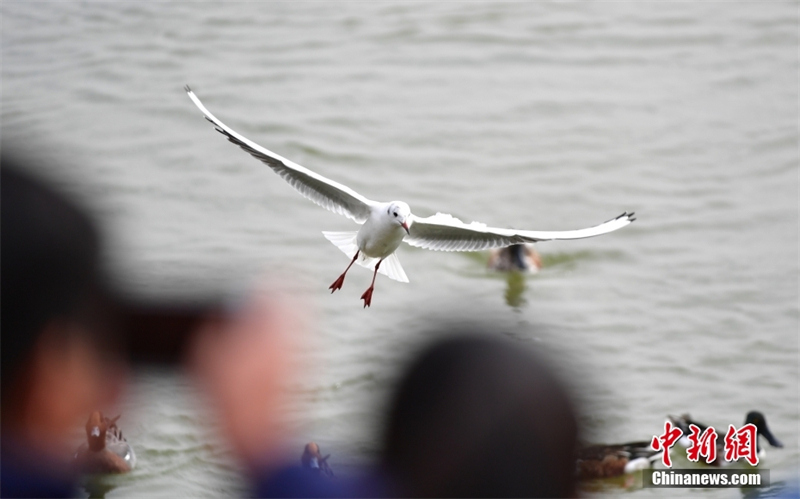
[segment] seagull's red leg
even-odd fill
[[[376,264],[371,285],[363,294],[361,298],[364,300],[364,308],[370,306],[371,302],[372,295],[374,290],[374,285],[378,269],[382,261],[382,259]]]
[[[336,290],[341,289],[345,278],[346,273],[359,256],[360,251],[357,251],[355,255],[346,269],[328,289],[331,289],[331,293],[335,292]]]

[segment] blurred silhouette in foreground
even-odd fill
[[[416,357],[401,381],[387,411],[381,458],[375,467],[356,476],[330,476],[317,444],[307,444],[299,466],[287,458],[287,399],[286,382],[294,380],[299,368],[292,360],[297,338],[303,334],[293,307],[281,303],[274,297],[257,295],[232,318],[208,327],[198,335],[190,362],[197,379],[205,391],[231,447],[248,472],[258,497],[569,497],[575,493],[575,455],[578,430],[574,408],[563,384],[537,353],[519,343],[502,337],[494,330],[445,326],[433,332],[432,336],[452,335],[433,344]]]
[[[74,452],[73,441],[74,429],[81,426],[90,412],[113,402],[120,389],[124,371],[115,355],[114,334],[104,304],[104,281],[100,267],[101,238],[92,222],[80,209],[40,181],[22,172],[26,161],[11,156],[4,143],[0,173],[2,228],[2,441],[0,448],[1,495],[5,496],[63,497],[72,495],[76,490],[70,460]]]
[[[299,464],[292,448],[290,419],[293,413],[289,388],[303,371],[297,359],[298,344],[305,335],[305,329],[300,322],[300,310],[307,310],[268,293],[253,293],[247,302],[241,304],[233,313],[207,323],[197,334],[190,350],[189,365],[195,379],[207,398],[207,407],[214,412],[223,436],[247,474],[253,488],[252,494],[257,497],[374,497],[382,495],[381,483],[369,477],[333,477],[327,464],[327,457],[322,457],[315,443],[307,444]]]
[[[298,308],[266,293],[255,293],[234,311],[216,321],[208,321],[196,335],[190,350],[189,365],[195,379],[207,398],[208,408],[214,412],[222,434],[254,486],[253,494],[262,497],[342,497],[348,495],[347,489],[318,473],[311,473],[296,463],[296,454],[290,450],[288,412],[290,399],[287,385],[296,380],[300,371],[295,358],[298,338],[303,337],[305,329],[299,322]]]
[[[493,335],[465,332],[460,327],[444,329],[459,335],[433,343],[415,360],[401,381],[390,406],[386,423],[382,467],[388,477],[391,495],[415,497],[570,497],[575,493],[574,460],[578,429],[574,408],[562,383],[536,352],[517,342]]]
[[[91,414],[86,426],[87,443],[82,444],[76,453],[75,458],[76,469],[84,473],[124,473],[132,470],[136,464],[136,457],[132,448],[125,439],[116,423],[120,416],[111,419],[106,417],[98,410]]]

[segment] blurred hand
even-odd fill
[[[59,460],[64,456],[70,456],[74,451],[74,432],[76,428],[82,428],[89,413],[97,409],[110,407],[119,398],[125,383],[127,367],[119,358],[107,352],[100,352],[88,338],[90,334],[80,331],[84,327],[69,321],[51,321],[42,331],[34,347],[27,375],[28,390],[26,397],[19,401],[19,406],[11,422],[17,437],[41,455],[52,455]]]
[[[210,407],[216,411],[223,433],[239,458],[251,469],[268,467],[280,460],[287,431],[285,419],[288,403],[287,386],[298,372],[295,356],[298,339],[303,332],[298,315],[290,305],[274,296],[259,295],[251,298],[248,303],[231,317],[207,323],[199,332],[190,350],[190,365],[197,379],[209,398]]]

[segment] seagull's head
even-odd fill
[[[411,211],[409,206],[405,202],[399,201],[394,201],[388,204],[386,214],[387,212],[388,219],[399,225],[400,225],[408,234],[411,222]]]

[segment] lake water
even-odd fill
[[[382,401],[403,363],[423,342],[432,316],[486,317],[518,332],[516,340],[546,348],[579,389],[587,441],[608,443],[647,439],[662,431],[665,415],[686,412],[717,428],[742,424],[746,411],[760,409],[785,448],[770,450],[761,466],[770,470],[774,490],[797,477],[800,461],[798,341],[798,16],[796,3],[633,4],[330,3],[42,3],[2,2],[2,140],[34,143],[58,164],[60,183],[97,206],[111,237],[110,259],[125,284],[141,293],[181,292],[201,284],[214,289],[242,288],[264,269],[276,276],[274,288],[297,297],[313,317],[303,355],[316,369],[293,383],[298,458],[304,441],[317,440],[335,470],[348,471],[375,456]],[[554,230],[592,226],[626,210],[638,213],[636,223],[612,234],[586,240],[538,244],[546,267],[537,275],[512,280],[485,270],[486,255],[431,252],[403,246],[398,253],[411,282],[404,285],[379,276],[372,308],[363,310],[359,298],[371,274],[356,267],[341,292],[330,296],[327,287],[347,265],[346,257],[322,237],[321,230],[355,230],[356,225],[303,199],[268,168],[226,142],[200,115],[181,88],[189,83],[212,112],[243,135],[375,200],[403,199],[422,217],[441,211],[494,226]],[[140,458],[133,474],[106,480],[106,497],[232,495],[245,490],[237,469],[197,402],[192,385],[179,372],[138,372],[122,406],[121,425]],[[596,484],[586,494],[619,494],[623,489],[616,482]],[[739,490],[677,491],[705,497],[739,497]],[[669,496],[677,492],[631,489],[627,494]]]

